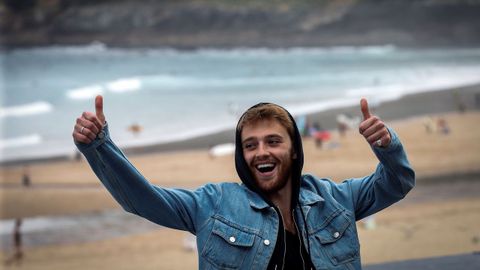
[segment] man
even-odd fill
[[[151,185],[133,166],[111,140],[103,111],[103,98],[99,96],[95,100],[96,113],[85,112],[78,118],[73,131],[73,136],[79,150],[84,154],[93,170],[105,186],[125,210],[167,227],[189,231],[196,235],[200,269],[361,269],[358,237],[355,222],[379,211],[403,198],[414,185],[414,173],[409,164],[402,146],[393,130],[387,128],[378,117],[370,115],[366,99],[361,99],[361,109],[364,119],[359,128],[380,161],[375,172],[367,177],[347,180],[339,184],[309,175],[302,175],[303,153],[301,138],[292,116],[280,106],[268,103],[260,103],[247,110],[241,117],[236,129],[235,163],[237,172],[243,184],[233,183],[208,184],[193,191],[181,189],[169,189]]]

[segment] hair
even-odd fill
[[[284,127],[292,140],[293,140],[295,132],[294,131],[294,125],[293,121],[285,109],[275,104],[269,103],[261,103],[252,107],[245,112],[240,119],[237,126],[237,130],[241,133],[241,132],[246,125],[254,124],[260,121],[265,120],[275,120]]]

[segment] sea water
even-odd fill
[[[94,97],[99,94],[104,95],[104,110],[112,136],[120,147],[144,146],[181,140],[233,128],[242,110],[262,101],[274,102],[288,108],[295,116],[354,104],[363,96],[375,103],[396,99],[408,94],[480,83],[480,49],[402,49],[392,46],[272,49],[265,48],[220,50],[208,49],[181,51],[170,49],[129,49],[109,48],[101,44],[87,46],[30,48],[0,51],[0,96],[1,100],[0,117],[0,162],[74,155],[75,149],[71,135],[76,118],[84,111],[94,112]],[[133,125],[142,126],[141,133],[135,134],[129,128]]]

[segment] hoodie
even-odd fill
[[[279,217],[279,226],[275,248],[269,264],[268,269],[286,269],[284,265],[293,265],[297,266],[295,262],[300,262],[304,261],[304,268],[309,270],[312,266],[310,258],[303,242],[299,236],[301,235],[300,228],[297,228],[297,235],[294,237],[284,229],[284,227],[279,209],[272,203],[257,185],[253,176],[244,157],[241,136],[241,131],[239,127],[240,122],[243,117],[243,114],[237,125],[235,139],[235,162],[236,170],[241,180],[246,187],[255,192],[265,200],[270,205],[274,207]],[[294,119],[288,111],[279,106],[286,112],[292,121],[294,130],[292,141],[292,146],[297,158],[292,161],[291,173],[292,189],[292,194],[291,209],[295,209],[299,198],[301,178],[304,161],[304,157],[301,136],[295,123]],[[247,111],[252,109],[270,103],[260,103],[251,107]],[[302,255],[298,254],[299,246],[302,245]],[[297,242],[292,242],[296,237]],[[294,269],[302,269],[301,266]]]

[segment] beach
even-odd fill
[[[374,113],[383,118],[400,136],[417,177],[417,186],[403,201],[375,215],[375,225],[371,227],[362,221],[358,222],[361,245],[362,262],[365,264],[475,252],[480,250],[480,195],[480,111],[476,99],[480,92],[480,85],[409,95],[399,99],[382,103],[374,107]],[[1,219],[25,218],[39,216],[58,216],[99,212],[119,207],[99,182],[84,159],[28,163],[28,165],[16,164],[1,167],[0,192],[2,200]],[[24,261],[17,269],[197,269],[197,253],[184,250],[183,243],[186,233],[160,227],[152,231],[128,234],[101,240],[38,246],[26,248]],[[207,147],[217,144],[233,142],[233,130],[216,134],[147,148],[130,148],[125,151],[134,165],[154,184],[166,187],[194,188],[209,182],[238,181],[232,155],[211,158]],[[331,139],[323,143],[322,148],[317,148],[312,138],[304,138],[305,165],[304,172],[338,181],[370,174],[375,168],[377,161],[369,146],[353,127],[342,136],[336,130],[335,118],[340,113],[361,116],[359,107],[353,106],[311,114],[306,117],[311,121],[319,123],[331,132]],[[32,184],[28,187],[22,187],[21,182],[23,172],[28,172]],[[439,121],[445,123],[450,132],[443,132],[438,126]],[[2,260],[9,254],[9,250],[2,250],[1,255]],[[430,123],[433,130],[429,133],[426,128]]]

